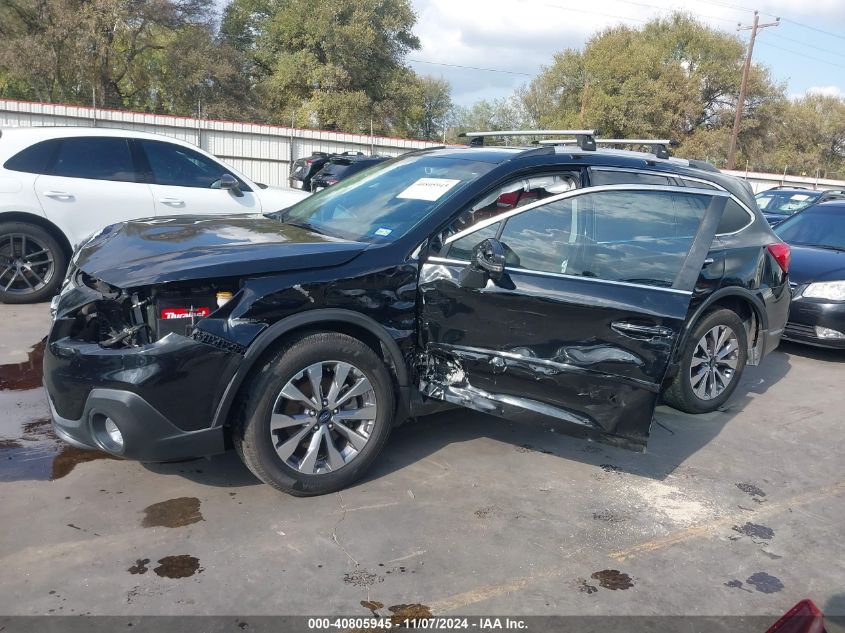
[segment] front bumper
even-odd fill
[[[840,339],[819,337],[816,332],[817,326],[845,333],[845,302],[829,302],[822,300],[804,298],[797,295],[791,303],[789,319],[784,332],[783,339],[811,345],[837,349],[845,349],[845,338]]]
[[[217,454],[226,451],[222,427],[213,427],[195,431],[185,431],[175,426],[140,396],[132,392],[110,389],[93,389],[86,400],[83,412],[79,419],[67,419],[58,414],[51,398],[50,403],[53,427],[58,438],[79,448],[102,450],[117,456],[143,461],[165,461]],[[122,449],[118,449],[107,441],[103,441],[103,434],[98,429],[107,417],[117,425],[124,440]]]
[[[138,347],[118,349],[105,349],[96,343],[81,341],[62,335],[60,318],[53,328],[44,354],[44,384],[48,393],[54,427],[59,438],[77,446],[100,449],[119,456],[144,461],[162,461],[211,455],[225,451],[224,428],[212,424],[217,407],[242,358],[239,354],[172,333],[154,343]],[[114,422],[125,440],[119,451],[101,432],[106,417]]]

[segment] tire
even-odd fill
[[[331,332],[303,334],[288,342],[271,356],[253,376],[240,401],[232,431],[235,448],[248,469],[261,480],[279,490],[297,496],[309,496],[329,493],[345,488],[363,476],[382,449],[390,433],[395,413],[393,382],[384,363],[367,345],[348,335]],[[313,377],[318,375],[324,403],[319,411],[313,405]],[[336,380],[341,389],[333,387]]]
[[[728,309],[717,309],[704,314],[693,330],[681,357],[680,368],[671,385],[664,393],[664,402],[683,412],[697,414],[715,411],[729,399],[740,381],[747,359],[747,335],[742,321],[736,313]],[[723,332],[727,332],[716,355],[722,359],[714,365],[710,364],[712,347]],[[730,379],[724,384],[726,375]]]
[[[58,292],[66,274],[68,262],[67,257],[59,242],[46,230],[38,225],[25,222],[0,222],[0,302],[11,304],[35,303],[49,300]]]

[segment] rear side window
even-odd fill
[[[596,186],[620,184],[667,185],[671,185],[675,182],[666,176],[642,172],[602,170],[592,169],[590,176],[592,186]]]
[[[128,139],[113,137],[81,137],[61,139],[57,155],[51,171],[52,175],[65,177],[127,182],[137,182],[137,176]]]
[[[37,143],[19,152],[5,162],[4,168],[13,171],[23,172],[35,174],[46,174],[52,157],[58,146],[59,140],[51,139]]]
[[[717,234],[727,234],[736,232],[751,224],[752,218],[746,210],[733,199],[729,199],[726,204],[722,217],[717,229]]]
[[[507,265],[531,270],[666,287],[671,287],[683,266],[710,201],[710,196],[698,194],[684,194],[656,191],[610,191],[587,194],[550,203],[509,218],[499,239],[505,244]]]

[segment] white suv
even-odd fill
[[[154,216],[270,213],[289,207],[309,194],[300,191],[260,185],[191,144],[166,137],[124,130],[77,127],[40,127],[0,129],[0,302],[25,303],[47,300],[60,288],[72,250],[83,240],[105,226],[127,220]]]

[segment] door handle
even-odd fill
[[[74,200],[74,195],[70,193],[66,192],[58,191],[44,191],[43,194],[46,197],[61,200]]]
[[[170,197],[160,198],[159,201],[160,203],[168,206],[177,207],[184,207],[185,205],[184,200]]]
[[[710,257],[708,257],[704,260],[703,265],[708,265],[714,263],[714,258]]]
[[[612,322],[611,328],[621,334],[632,337],[663,338],[668,338],[674,336],[674,330],[664,326],[653,326],[624,322]]]

